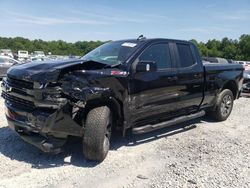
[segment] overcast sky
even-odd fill
[[[74,42],[80,40],[112,40],[130,38],[137,38],[141,33],[148,38],[158,37],[182,39],[188,40],[193,38],[199,41],[206,41],[209,39],[220,39],[224,37],[228,37],[234,39],[238,39],[241,34],[250,34],[250,0],[174,0],[172,1],[162,0],[93,0],[89,1],[79,0],[0,0],[0,37],[14,37],[19,36],[31,39],[56,40],[60,39],[70,42]]]

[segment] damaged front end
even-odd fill
[[[64,144],[69,136],[73,136],[82,137],[84,131],[82,118],[86,110],[86,102],[97,98],[110,97],[110,91],[108,88],[92,87],[84,76],[77,76],[77,71],[71,68],[75,74],[73,74],[69,71],[62,76],[58,74],[57,70],[54,75],[51,71],[50,78],[47,73],[46,79],[42,79],[41,73],[38,77],[33,76],[33,81],[29,81],[31,77],[26,76],[20,79],[10,73],[7,78],[4,78],[2,84],[2,97],[5,99],[6,113],[7,120],[10,128],[14,130],[27,142],[34,145],[45,152],[56,153],[60,152],[61,148]],[[43,82],[38,82],[39,78]]]
[[[82,128],[72,117],[72,106],[69,101],[69,100],[62,92],[62,88],[58,85],[52,83],[44,85],[16,79],[9,77],[7,79],[3,79],[2,86],[2,96],[5,100],[6,114],[9,126],[17,132],[25,140],[31,143],[46,152],[54,152],[65,143],[65,139],[70,135],[75,136],[82,136]]]

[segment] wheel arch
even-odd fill
[[[116,125],[117,126],[122,126],[123,120],[123,107],[121,102],[115,98],[113,97],[108,97],[110,98],[100,99],[91,100],[87,102],[85,107],[86,111],[85,110],[86,116],[90,110],[94,108],[102,106],[106,106],[109,107],[112,113],[114,122]]]
[[[234,99],[236,99],[238,94],[238,87],[235,81],[234,80],[230,80],[224,84],[221,91],[225,90],[223,89],[228,89],[233,93]]]

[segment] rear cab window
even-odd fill
[[[179,64],[180,68],[185,68],[190,67],[196,64],[196,61],[193,53],[189,44],[177,43],[176,43],[178,54],[179,60]]]

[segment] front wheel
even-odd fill
[[[110,109],[106,106],[101,106],[103,107],[98,107],[91,110],[89,112],[87,115],[85,124],[84,125],[83,148],[83,153],[86,159],[90,160],[99,161],[103,161],[105,158],[109,150],[110,146],[110,142],[112,123],[112,115]]]
[[[231,113],[233,107],[234,97],[232,91],[228,89],[224,89],[219,95],[217,99],[217,104],[216,102],[215,110],[210,112],[210,113],[215,120],[219,121],[223,121],[227,119]]]

